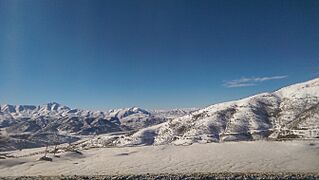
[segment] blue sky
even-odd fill
[[[105,109],[135,106],[153,109],[158,108],[201,107],[215,103],[243,97],[261,92],[274,90],[286,85],[314,78],[319,76],[319,1],[269,0],[236,1],[172,0],[115,0],[111,1],[65,0],[0,0],[0,104],[40,104],[55,101],[72,107],[94,109]]]

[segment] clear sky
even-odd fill
[[[274,90],[286,85],[314,78],[319,76],[319,1],[269,0],[262,1],[258,0],[215,1],[211,0],[100,0],[0,0],[0,104],[43,104],[49,102],[58,102],[75,108],[102,109],[136,106],[152,109],[156,108],[201,107],[214,103],[243,97],[261,92]]]

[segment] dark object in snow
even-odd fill
[[[45,156],[43,156],[39,158],[39,161],[48,161],[52,162],[52,158]]]

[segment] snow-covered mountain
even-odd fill
[[[54,102],[38,106],[28,105],[0,105],[0,133],[10,137],[6,139],[9,142],[0,144],[0,149],[8,148],[8,143],[14,148],[15,144],[26,144],[22,146],[39,146],[45,144],[53,138],[49,136],[58,136],[60,143],[78,140],[80,136],[94,135],[115,132],[119,132],[136,131],[142,128],[161,123],[173,118],[188,114],[193,111],[188,110],[173,113],[177,110],[171,111],[163,111],[159,112],[155,111],[150,111],[135,107],[129,108],[117,109],[106,111],[92,111],[76,109],[72,109]],[[166,118],[166,114],[170,114],[170,116]]]
[[[229,141],[269,139],[298,138],[319,138],[319,77],[310,81],[289,86],[270,93],[264,93],[239,100],[212,105],[189,114],[182,117],[176,118],[160,124],[142,129],[135,133],[128,136],[122,136],[114,139],[112,145],[123,146],[146,145],[156,145],[172,143],[173,144],[183,144],[216,142]]]

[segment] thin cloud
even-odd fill
[[[230,83],[226,83],[223,85],[229,88],[239,87],[243,87],[256,86],[256,84],[252,83],[232,83],[228,82]]]
[[[284,79],[288,77],[287,75],[282,75],[284,76],[279,76],[261,77],[257,77],[247,78],[243,77],[239,79],[228,81],[224,83],[224,86],[228,88],[244,87],[255,86],[262,82],[267,81],[273,80]]]

